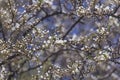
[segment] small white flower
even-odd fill
[[[32,31],[34,35],[36,32],[35,30]]]
[[[16,28],[19,28],[20,24],[16,23]]]
[[[47,30],[46,33],[49,33],[49,30]]]
[[[105,29],[103,26],[101,29],[104,33]]]
[[[52,39],[51,35],[50,37],[49,35],[49,39]]]
[[[15,27],[12,27],[12,31],[16,30],[15,29]]]
[[[66,41],[68,40],[64,40],[64,43],[68,42]]]
[[[98,33],[103,34],[107,31],[106,30],[103,26],[102,28],[96,30]]]
[[[34,52],[36,49],[37,48],[33,48]]]
[[[18,50],[18,52],[21,52],[21,50]]]
[[[58,44],[63,44],[65,42],[62,40],[56,40],[55,42]]]
[[[103,9],[106,11],[110,10],[110,8],[111,7],[107,6]]]
[[[72,39],[73,41],[76,40],[77,36],[76,34],[73,34]]]
[[[97,5],[95,5],[95,9],[99,9],[99,6]]]
[[[46,43],[46,41],[42,42],[45,43]]]
[[[49,40],[47,40],[47,42],[49,45],[51,41]]]
[[[41,75],[40,77],[43,78],[45,77]]]
[[[97,55],[94,59],[99,61],[100,60],[106,60],[111,58],[110,55],[110,53],[106,51],[100,51],[98,57]]]

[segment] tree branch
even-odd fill
[[[78,24],[83,17],[83,16],[79,18],[69,29],[63,36],[62,39],[65,39],[66,37],[70,32],[76,25],[77,24]]]

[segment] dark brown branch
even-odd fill
[[[5,33],[1,20],[0,21],[0,32],[2,32],[2,36],[4,41],[6,41]]]
[[[19,52],[18,54],[14,54],[10,56],[6,57],[8,58],[6,59],[1,62],[0,61],[0,66],[5,64],[6,63],[10,60],[16,58],[14,57],[20,56]]]
[[[63,36],[62,39],[65,39],[66,37],[70,32],[76,25],[77,24],[78,24],[83,17],[83,16],[79,18],[69,29]]]
[[[10,0],[8,0],[9,8],[10,11],[12,16],[12,22],[10,23],[14,23],[15,21],[14,20],[15,16],[14,12],[12,8],[12,4],[13,5]]]
[[[33,70],[45,64],[48,60],[50,58],[54,55],[58,54],[63,50],[60,50],[54,53],[50,53],[52,54],[50,55],[40,64],[34,67],[30,68],[29,68],[26,70],[19,72],[19,74],[21,74],[27,72],[31,70]]]
[[[106,76],[100,77],[99,76],[98,80],[104,80],[111,76],[112,74],[113,73],[117,70],[115,68],[109,72],[107,73],[109,74],[104,75]]]
[[[21,74],[27,72],[28,72],[37,68],[45,64],[50,58],[54,56],[58,56],[64,53],[61,53],[61,52],[69,50],[73,51],[75,50],[69,49],[61,49],[57,51],[53,53],[52,53],[43,61],[42,62],[42,63],[30,68],[29,68],[26,70],[20,72],[17,74]]]
[[[64,14],[60,12],[56,12],[48,15],[47,15],[44,17],[40,19],[39,20],[39,21],[31,25],[31,27],[23,33],[24,38],[30,31],[32,31],[35,26],[39,24],[39,23],[47,18],[57,15],[62,14]]]

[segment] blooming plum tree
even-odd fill
[[[0,80],[58,80],[119,80],[120,76],[120,68],[119,70],[120,64],[120,0],[0,0]]]

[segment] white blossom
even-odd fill
[[[62,40],[56,40],[55,43],[59,44],[63,44],[65,42]]]

